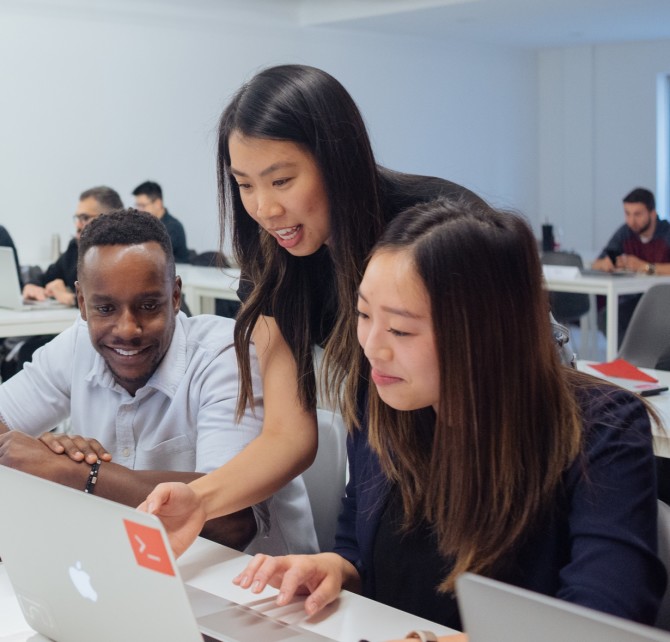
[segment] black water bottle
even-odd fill
[[[553,229],[553,225],[549,224],[542,224],[542,248],[543,252],[550,252],[554,251],[555,245],[554,233]]]

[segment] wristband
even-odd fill
[[[433,632],[426,630],[416,630],[408,633],[405,637],[408,638],[417,639],[423,642],[438,642],[438,638]]]
[[[91,467],[84,490],[85,493],[93,494],[94,493],[96,482],[97,484],[99,469],[102,462],[99,458],[95,463],[91,465]]]

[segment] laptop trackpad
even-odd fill
[[[242,605],[237,604],[226,599],[187,585],[187,591],[199,627],[206,642],[284,642],[327,642],[331,639],[271,618]]]

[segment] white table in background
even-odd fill
[[[653,407],[666,427],[666,431],[654,426],[652,430],[654,441],[654,451],[657,456],[661,457],[670,458],[670,390],[659,394],[650,396],[645,398]],[[666,371],[647,368],[638,368],[642,371],[657,379],[662,385],[670,387],[670,372]],[[589,367],[589,362],[585,360],[579,360],[576,367],[581,371],[591,374],[597,377],[603,377],[599,371]]]
[[[240,270],[236,268],[223,268],[196,266],[188,264],[177,264],[177,274],[182,278],[182,290],[187,304],[193,315],[204,313],[213,314],[215,309],[215,299],[239,301],[237,294]]]
[[[429,629],[440,635],[447,635],[456,631],[345,591],[337,601],[315,617],[308,619],[303,608],[304,597],[295,600],[287,606],[277,607],[274,602],[275,589],[267,589],[258,596],[234,586],[231,581],[245,566],[250,556],[199,538],[190,549],[179,559],[178,564],[182,577],[187,584],[252,608],[266,614],[342,642],[356,642],[361,639],[376,641],[401,638],[407,632],[414,629]],[[23,618],[3,564],[0,564],[0,641],[15,642],[46,642],[46,638],[35,634],[28,626]]]
[[[0,338],[54,334],[58,334],[73,324],[79,313],[78,308],[45,309],[32,309],[24,311],[18,311],[0,308]]]
[[[645,292],[654,285],[661,283],[670,283],[670,276],[649,276],[642,274],[634,274],[623,276],[615,276],[603,274],[603,276],[582,276],[575,267],[576,275],[566,276],[570,272],[561,266],[562,270],[548,269],[560,266],[544,266],[545,281],[547,290],[555,292],[582,293],[592,295],[603,295],[606,299],[607,322],[605,335],[607,344],[606,357],[608,361],[615,359],[618,352],[618,296],[629,294],[640,294]],[[596,332],[595,319],[595,304],[591,300],[592,324],[591,330]]]

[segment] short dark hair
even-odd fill
[[[88,198],[92,198],[98,202],[101,207],[102,213],[123,208],[123,203],[118,193],[112,188],[105,186],[98,186],[86,190],[81,193],[79,197],[80,201]]]
[[[645,188],[637,187],[623,198],[623,203],[642,203],[650,211],[655,211],[655,201],[654,194],[649,190]]]
[[[155,242],[159,244],[166,254],[168,269],[173,278],[175,274],[175,262],[171,242],[165,225],[157,218],[145,212],[139,211],[133,208],[111,211],[92,220],[82,231],[78,246],[78,273],[81,274],[84,258],[87,251],[96,246],[123,245],[136,245],[149,242]]]
[[[132,195],[135,196],[141,195],[145,195],[152,201],[163,198],[162,194],[162,190],[159,184],[155,182],[149,181],[145,181],[139,185],[133,190]]]

